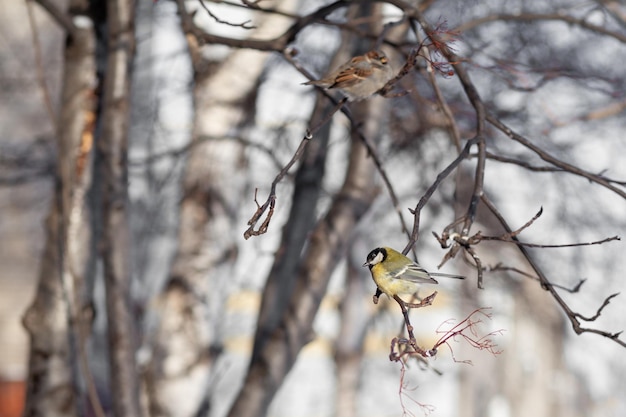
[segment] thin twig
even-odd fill
[[[347,7],[353,3],[343,0],[337,1],[321,8],[307,15],[299,17],[287,30],[277,37],[270,39],[259,39],[251,38],[241,39],[207,33],[196,25],[193,20],[191,15],[186,11],[184,0],[176,0],[179,6],[184,29],[189,34],[193,35],[200,43],[219,44],[226,45],[235,48],[247,48],[262,51],[271,51],[283,53],[289,44],[294,41],[298,33],[310,25],[319,21],[323,21],[326,16],[336,10],[342,8]]]
[[[163,159],[178,158],[184,156],[194,148],[210,141],[235,141],[247,147],[259,150],[272,160],[272,162],[279,170],[282,166],[282,162],[275,156],[275,150],[262,143],[255,142],[240,136],[223,136],[201,135],[194,140],[183,146],[176,148],[154,153],[144,157],[137,157],[129,159],[128,163],[130,167],[139,166],[157,162]]]
[[[603,309],[609,304],[611,300],[620,294],[621,293],[614,293],[609,296],[605,299],[603,303],[598,309],[594,315],[590,317],[583,316],[583,315],[579,313],[575,313],[575,316],[587,322],[594,321],[599,318]]]
[[[558,305],[565,313],[568,318],[573,329],[578,335],[586,332],[593,333],[606,337],[614,341],[623,347],[626,347],[626,342],[618,338],[622,332],[614,333],[608,332],[596,329],[582,327],[576,312],[572,311],[571,309],[556,290],[555,286],[549,281],[541,269],[527,251],[526,247],[518,245],[519,250],[536,274],[543,289],[549,292]],[[512,230],[504,218],[491,201],[484,195],[481,197],[483,203],[497,219],[507,232],[511,232]],[[598,311],[599,314],[608,302],[606,299],[604,304]],[[517,241],[517,236],[512,238]]]
[[[273,181],[271,185],[270,192],[265,202],[261,205],[259,204],[257,199],[258,189],[255,189],[254,201],[258,208],[247,223],[249,226],[244,233],[244,237],[246,240],[253,236],[258,236],[266,233],[270,222],[274,212],[276,197],[276,186],[281,181],[288,171],[302,155],[306,146],[310,140],[308,136],[305,136],[300,143],[298,148],[292,158],[278,174]],[[255,230],[255,226],[259,220],[266,212],[267,210],[267,214],[264,220],[261,224],[258,229]]]
[[[355,127],[355,123],[348,109],[343,108],[348,99],[344,97],[343,99],[339,100],[329,114],[318,123],[307,130],[296,152],[292,158],[279,173],[272,183],[269,195],[266,201],[260,206],[256,199],[257,190],[255,190],[255,201],[257,205],[257,209],[251,218],[248,222],[249,227],[244,233],[244,238],[248,239],[252,236],[257,236],[266,233],[274,211],[276,198],[276,186],[282,179],[293,165],[301,156],[307,143],[320,128],[328,122],[337,111],[341,110],[348,118]],[[359,129],[355,128],[357,135],[366,147],[385,183],[400,219],[404,231],[409,235],[408,227],[405,223],[399,208],[399,200],[384,169],[381,161],[376,152],[374,147]],[[292,65],[307,77],[311,79],[311,74],[294,60],[295,50],[291,49],[287,49],[283,55]],[[410,69],[415,65],[415,59],[418,51],[414,51],[409,57],[406,64],[403,69],[396,78],[398,79],[407,74]],[[255,230],[255,225],[267,210],[267,215],[259,228]],[[334,102],[336,101],[323,89],[320,90]]]
[[[206,5],[203,0],[198,0],[201,6],[209,15],[212,18],[218,23],[223,24],[234,27],[240,27],[244,29],[254,29],[257,27],[251,24],[251,19],[241,23],[235,23],[223,20],[219,18],[213,13],[211,11]]]
[[[420,49],[423,46],[421,45],[411,51],[408,56],[405,63],[398,73],[390,80],[379,90],[379,94],[385,97],[389,97],[390,92],[396,84],[410,72],[415,66],[419,55]],[[408,92],[406,92],[401,95],[404,95]]]
[[[595,241],[589,242],[583,242],[564,244],[536,244],[518,241],[511,238],[496,236],[485,236],[478,234],[471,237],[477,236],[475,237],[479,240],[495,240],[507,243],[511,243],[515,244],[519,246],[523,246],[533,248],[559,248],[574,247],[587,246],[598,245],[612,241],[618,241],[622,239],[618,236],[614,236]]]
[[[464,32],[486,23],[491,22],[516,21],[524,22],[535,21],[562,21],[572,25],[576,25],[593,32],[611,37],[623,43],[626,43],[626,34],[620,33],[609,29],[604,25],[596,25],[585,19],[582,19],[561,13],[527,13],[511,14],[501,13],[499,14],[493,14],[472,20],[464,23],[454,29],[460,32]]]
[[[477,285],[478,289],[484,289],[483,282],[483,273],[482,262],[479,256],[471,246],[464,246],[465,251],[471,256],[476,266],[477,274]]]
[[[475,310],[463,320],[450,328],[446,330],[442,330],[440,325],[436,333],[443,334],[428,352],[437,352],[438,348],[444,344],[449,347],[454,361],[457,362],[471,364],[470,360],[457,360],[449,343],[449,339],[454,339],[460,336],[473,347],[478,349],[487,351],[494,355],[499,355],[502,351],[497,349],[497,344],[492,340],[492,336],[501,335],[504,330],[499,330],[490,332],[480,337],[476,326],[482,322],[481,318],[475,320],[474,316],[479,315],[491,319],[491,313],[487,312],[491,308],[480,308]],[[451,324],[450,319],[443,324]],[[468,330],[471,335],[466,334]]]
[[[536,166],[524,161],[508,157],[501,155],[497,155],[488,151],[486,154],[486,158],[496,161],[520,166],[521,167],[530,171],[541,172],[566,172],[562,169],[557,167],[545,166]],[[477,156],[472,154],[471,157]]]
[[[254,200],[258,208],[248,222],[249,228],[243,233],[246,240],[253,236],[258,236],[267,232],[271,219],[274,213],[276,198],[276,186],[283,179],[294,164],[301,158],[308,143],[313,139],[314,135],[325,123],[319,123],[307,130],[294,154],[290,160],[279,172],[276,176],[271,185],[270,192],[265,202],[260,206],[257,200],[257,195],[258,189],[255,189],[255,193]],[[347,100],[345,98],[339,101],[329,116],[324,118],[323,121],[328,121],[336,111],[342,108]],[[261,225],[255,231],[255,226],[267,210],[267,214]]]
[[[436,97],[438,105],[448,122],[448,130],[455,146],[457,151],[460,152],[461,148],[461,137],[458,125],[450,107],[447,103],[435,76],[435,72],[432,64],[429,64],[426,70],[430,82]]]
[[[505,266],[500,263],[494,266],[490,266],[484,267],[484,270],[490,272],[502,271],[509,272],[513,272],[536,281],[539,281],[539,278],[535,275],[526,272],[514,267]],[[560,289],[561,289],[570,293],[575,293],[579,292],[582,287],[587,280],[585,279],[581,279],[572,287],[567,287],[563,285],[552,283],[548,284]]]
[[[490,113],[486,115],[487,121],[510,138],[531,150],[543,160],[563,170],[575,175],[580,176],[600,185],[612,191],[626,200],[626,191],[613,185],[611,180],[599,175],[583,170],[578,167],[562,161],[546,152],[542,149],[531,142],[526,138],[518,134],[493,115]]]
[[[245,0],[241,0],[241,3],[234,2],[225,0],[208,0],[214,3],[223,4],[228,6],[248,9],[252,9],[256,12],[258,12],[281,16],[288,17],[294,19],[298,19],[300,16],[296,14],[287,12],[277,9],[273,7],[262,7],[258,5],[259,1],[252,2]]]
[[[414,209],[410,209],[410,211],[414,216],[413,229],[409,241],[403,250],[402,253],[406,255],[413,245],[415,244],[419,237],[419,228],[421,211],[435,191],[439,186],[443,180],[447,178],[462,161],[468,157],[471,146],[475,143],[476,137],[467,141],[466,145],[456,158],[443,170],[438,174],[435,180],[422,196]]]

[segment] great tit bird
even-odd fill
[[[462,279],[466,278],[462,276],[440,273],[430,273],[407,257],[401,253],[389,247],[380,247],[371,251],[368,255],[363,267],[368,266],[370,270],[372,277],[377,286],[377,292],[375,298],[375,302],[379,293],[384,293],[393,299],[395,295],[407,294],[413,294],[417,292],[419,284],[426,283],[435,284],[439,283],[432,276]]]

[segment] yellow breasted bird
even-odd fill
[[[430,273],[413,261],[401,253],[389,247],[380,247],[373,250],[368,254],[367,259],[363,266],[368,266],[374,281],[377,286],[377,290],[374,300],[376,303],[378,296],[383,292],[393,299],[395,295],[407,294],[413,294],[417,292],[419,285],[425,283],[435,284],[439,283],[432,276],[464,279],[465,277],[458,275],[454,275],[442,273]]]

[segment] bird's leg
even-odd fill
[[[382,292],[377,286],[376,291],[376,292],[373,297],[373,303],[377,305],[380,295],[382,295]]]

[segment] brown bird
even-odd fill
[[[318,80],[314,80],[304,83],[304,85],[313,85],[328,89],[338,89],[347,97],[349,101],[358,101],[369,97],[379,91],[387,82],[393,78],[393,71],[385,54],[379,51],[374,50],[363,55],[354,57],[349,61],[338,68],[323,78]]]

